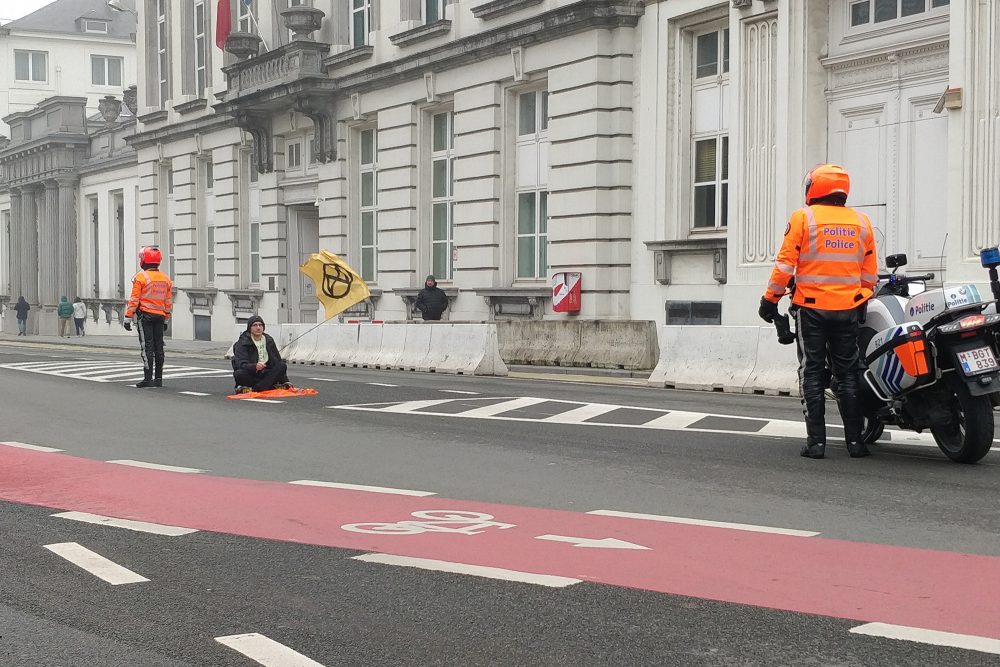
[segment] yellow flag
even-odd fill
[[[369,288],[360,276],[343,260],[335,254],[323,250],[318,253],[312,254],[308,260],[300,266],[300,272],[312,280],[316,290],[316,296],[325,308],[325,319],[329,320],[333,317],[370,296]]]

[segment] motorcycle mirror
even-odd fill
[[[904,254],[896,254],[892,255],[888,255],[885,260],[886,268],[897,269],[906,265],[907,263],[907,256]]]

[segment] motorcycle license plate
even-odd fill
[[[998,368],[998,363],[990,347],[981,347],[956,353],[963,370],[966,375],[974,375],[994,370]]]

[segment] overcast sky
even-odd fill
[[[0,22],[18,19],[52,2],[52,0],[0,0]]]

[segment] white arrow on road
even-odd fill
[[[632,543],[614,538],[606,538],[598,539],[564,536],[547,534],[538,536],[534,539],[569,543],[576,547],[593,548],[627,549],[636,550],[648,550],[651,548],[641,545]]]

